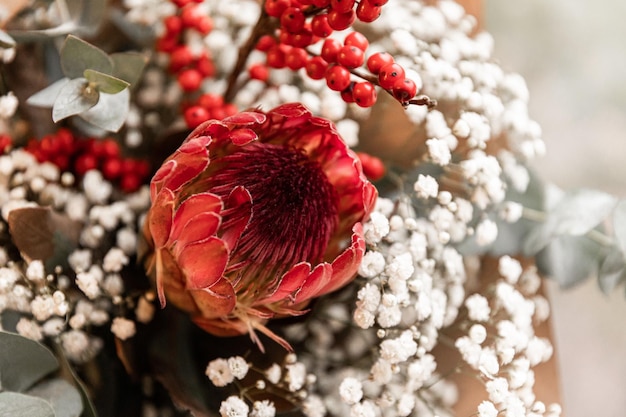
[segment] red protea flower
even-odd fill
[[[359,159],[343,142],[331,122],[314,116],[301,104],[285,104],[266,113],[259,111],[243,112],[221,120],[210,120],[197,127],[174,154],[167,159],[154,176],[151,183],[152,206],[145,222],[144,233],[153,250],[148,261],[148,269],[155,278],[158,295],[162,306],[168,301],[190,314],[195,323],[212,334],[225,336],[249,333],[260,346],[253,330],[260,330],[288,348],[287,343],[264,327],[267,320],[275,316],[299,315],[311,299],[338,289],[354,279],[365,249],[361,222],[369,213],[377,194],[374,186],[365,179]]]

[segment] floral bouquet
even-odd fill
[[[550,306],[542,291],[542,276],[552,276],[569,285],[595,274],[606,292],[625,280],[626,205],[612,196],[592,190],[562,191],[548,186],[529,169],[529,161],[545,152],[539,125],[528,116],[529,93],[521,76],[503,69],[492,59],[493,39],[461,5],[450,0],[17,0],[0,6],[0,199],[2,203],[0,262],[0,416],[220,416],[224,417],[323,416],[378,417],[404,416],[555,417],[562,413],[556,393],[549,326]]]

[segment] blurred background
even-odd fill
[[[495,39],[495,56],[504,68],[522,74],[526,79],[530,92],[530,114],[541,124],[548,155],[535,162],[535,166],[545,179],[563,188],[584,187],[597,188],[626,198],[626,23],[626,2],[619,0],[586,1],[582,0],[500,0],[485,2],[485,26]],[[600,291],[595,281],[590,280],[574,288],[565,290],[551,282],[548,289],[553,303],[553,315],[558,359],[562,377],[564,417],[622,417],[626,415],[626,299],[623,285],[607,296]]]

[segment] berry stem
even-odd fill
[[[224,100],[226,103],[231,102],[239,88],[241,87],[237,82],[239,75],[244,72],[245,66],[249,56],[254,49],[258,41],[263,35],[270,34],[277,28],[276,19],[272,19],[262,8],[259,18],[245,43],[241,48],[235,65],[227,78],[227,88],[224,94]]]

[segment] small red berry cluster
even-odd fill
[[[200,5],[205,0],[170,0],[178,7],[177,13],[164,19],[165,32],[157,41],[156,50],[169,54],[169,71],[176,76],[178,82],[183,91],[188,92],[196,91],[200,88],[202,81],[215,75],[215,65],[209,53],[204,51],[196,57],[185,41],[185,31],[195,31],[205,36],[213,29],[213,21],[203,10]]]
[[[197,100],[194,103],[184,106],[183,114],[186,124],[191,130],[203,122],[210,119],[217,119],[219,120],[237,113],[238,109],[233,103],[225,103],[222,95],[210,93],[206,93],[199,96]]]
[[[7,152],[11,149],[12,145],[12,137],[7,134],[0,134],[0,154],[3,154]]]
[[[248,68],[250,78],[267,81],[269,68],[288,68],[295,71],[304,68],[309,77],[316,80],[324,79],[330,89],[340,92],[345,102],[353,102],[362,107],[371,107],[377,100],[376,84],[387,91],[403,104],[407,104],[417,94],[417,87],[414,81],[406,77],[404,69],[388,53],[374,53],[365,61],[367,49],[369,45],[368,39],[360,32],[352,32],[345,37],[343,43],[329,37],[335,31],[347,29],[357,20],[368,23],[378,18],[382,7],[389,0],[362,0],[358,2],[354,0],[266,0],[265,11],[269,16],[279,19],[279,28],[275,34],[262,36],[255,47],[266,54],[266,63],[256,63]],[[320,55],[311,53],[308,47],[323,40]],[[354,81],[356,77],[363,81]],[[365,72],[364,64],[369,73]]]
[[[92,138],[84,139],[75,137],[70,130],[61,128],[54,134],[44,136],[41,140],[33,139],[29,140],[25,149],[36,157],[39,162],[50,162],[56,165],[62,171],[69,171],[79,177],[83,176],[86,172],[93,169],[100,170],[107,180],[117,183],[123,192],[134,192],[147,180],[150,173],[150,168],[148,162],[138,159],[123,157],[118,143],[111,138],[101,140]]]

